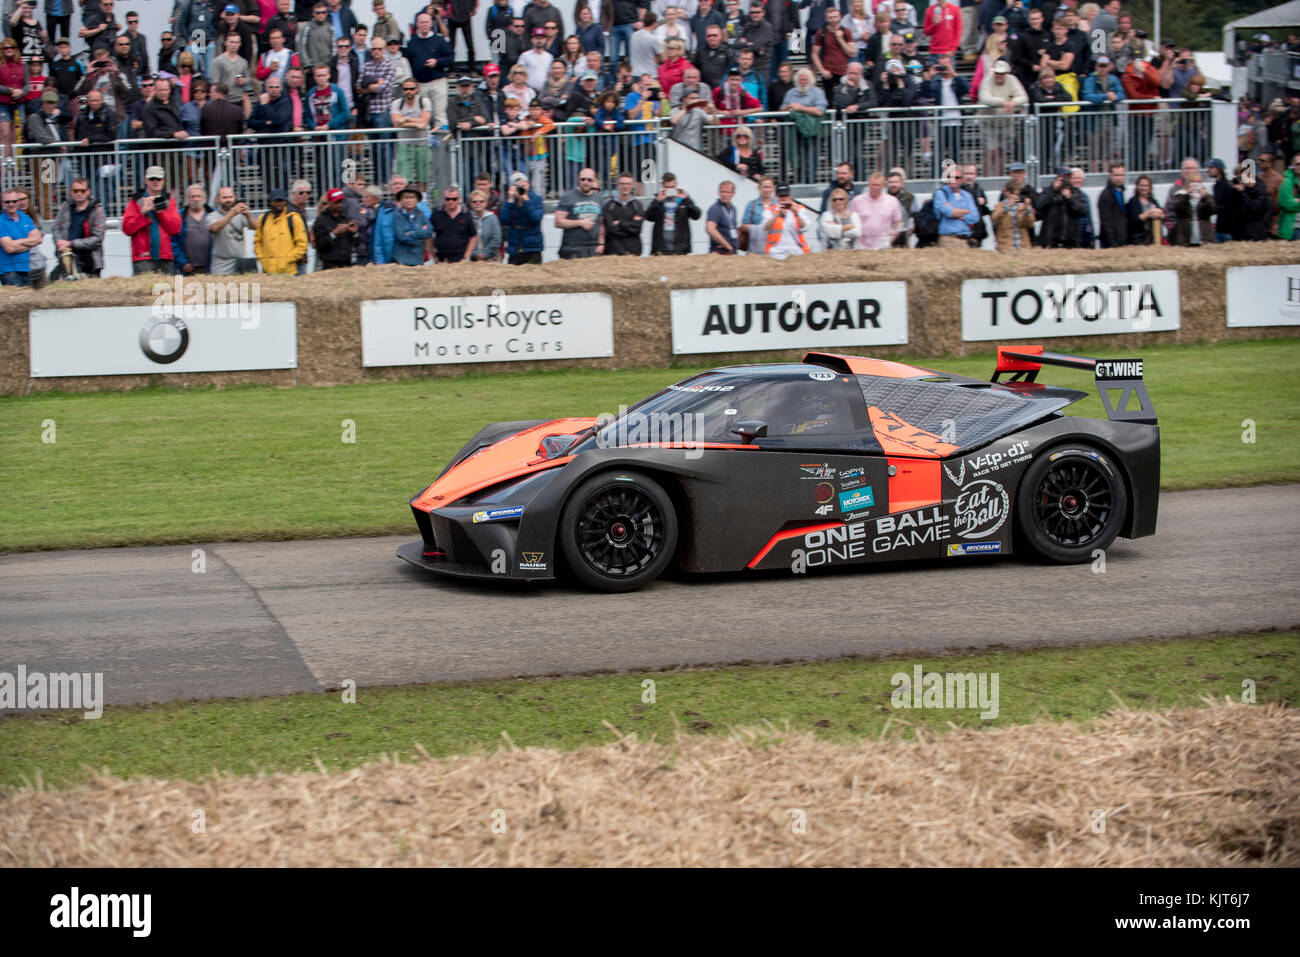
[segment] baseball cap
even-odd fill
[[[1207,168],[1213,168],[1226,169],[1224,161],[1219,158],[1211,158],[1207,164]]]
[[[456,86],[465,85],[473,85],[475,82],[474,78],[468,75],[462,75],[456,79]]]
[[[401,41],[399,37],[394,37],[390,36],[387,40],[387,45],[394,45],[399,46],[401,45]]]
[[[57,103],[59,98],[58,94],[55,90],[47,89],[42,92],[40,99],[43,102],[52,102]]]
[[[512,173],[509,181],[512,186],[522,183],[529,183],[529,179],[527,175],[517,170],[516,172]]]
[[[269,201],[284,200],[287,202],[287,192],[283,189],[273,189],[269,195]]]
[[[993,66],[993,73],[1004,74],[1010,72],[1010,65],[1005,59],[999,59]]]
[[[540,28],[534,28],[532,32],[532,36],[545,36],[545,29],[538,27]]]
[[[922,72],[924,68],[920,61],[912,60],[907,63],[907,70],[913,72]]]
[[[1069,168],[1061,166],[1057,168],[1054,175],[1059,176],[1070,176],[1071,172]]]
[[[328,190],[325,197],[329,203],[338,202],[342,202],[344,198],[344,194],[343,190],[336,188]]]
[[[408,193],[414,195],[419,201],[422,197],[422,195],[418,189],[409,186],[403,188],[396,193],[395,199],[399,200]]]
[[[1067,12],[1068,8],[1064,7],[1061,7],[1056,10],[1052,21],[1063,20]]]
[[[585,71],[581,76],[582,81],[590,80],[594,80],[598,79],[598,75],[593,71]]]
[[[731,67],[727,72],[727,77],[734,76],[741,76],[743,75],[740,70],[736,67]]]
[[[145,174],[145,179],[160,178],[165,178],[165,170],[160,166],[151,166],[146,169]]]
[[[993,18],[991,22],[993,24],[1003,23],[1004,24],[1008,23],[1007,19],[1003,15],[998,15]]]
[[[916,35],[914,31],[909,30],[902,34],[902,39],[905,44],[916,42]]]
[[[500,68],[495,64],[488,63],[484,66],[483,71],[484,76],[491,75],[500,75]],[[395,42],[394,40],[389,42]]]
[[[1272,42],[1270,35],[1264,33],[1260,33],[1255,35],[1253,39],[1258,41],[1262,41],[1267,43]]]
[[[223,7],[223,13],[240,13],[239,7],[235,4],[231,3],[227,4]]]
[[[775,191],[777,196],[787,196],[791,195],[791,190],[789,184],[781,184],[777,186]]]
[[[905,69],[901,61],[896,59],[892,59],[887,62],[886,70],[890,72],[904,73]]]
[[[1028,170],[1025,164],[1020,162],[1011,163],[1007,168],[1008,172],[1024,172]]]
[[[561,102],[557,97],[549,96],[543,96],[532,101],[539,104],[543,110],[548,109],[557,109]]]

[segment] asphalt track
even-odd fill
[[[1040,566],[1009,558],[962,559],[885,569],[858,568],[800,575],[776,574],[665,580],[637,593],[608,596],[566,587],[468,583],[431,576],[396,559],[396,546],[416,536],[203,546],[206,570],[194,572],[193,545],[0,555],[0,671],[102,671],[107,703],[279,694],[339,687],[348,678],[360,686],[718,663],[1086,643],[1299,626],[1300,485],[1165,494],[1156,537],[1112,545],[1102,574],[1090,566]]]

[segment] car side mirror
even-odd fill
[[[767,423],[757,420],[749,420],[738,423],[731,431],[742,438],[746,444],[751,444],[755,438],[766,437],[768,429]]]

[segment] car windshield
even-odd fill
[[[596,443],[602,447],[664,442],[738,443],[743,441],[734,431],[741,422],[761,422],[767,425],[768,438],[854,433],[865,420],[861,411],[855,416],[854,403],[863,408],[861,393],[852,380],[827,371],[804,366],[764,373],[744,370],[705,372],[672,386],[627,409],[595,431]]]

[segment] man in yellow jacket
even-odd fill
[[[287,195],[284,190],[274,190],[270,196],[270,211],[265,213],[259,218],[255,232],[255,252],[264,273],[294,275],[298,261],[306,255],[308,242],[306,227],[301,214],[287,209]]]

